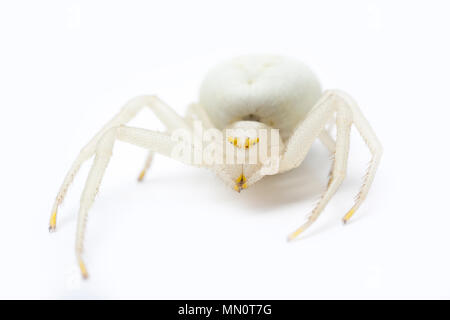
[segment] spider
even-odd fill
[[[230,187],[239,192],[251,186],[265,176],[284,172],[299,166],[317,137],[333,155],[328,185],[317,204],[301,226],[287,237],[291,241],[304,231],[315,221],[343,181],[346,173],[351,125],[356,126],[372,155],[368,170],[353,206],[343,217],[344,224],[348,221],[364,200],[373,181],[382,153],[382,147],[373,130],[352,98],[344,92],[337,90],[323,91],[317,78],[307,66],[291,58],[269,55],[250,55],[237,57],[218,65],[208,72],[201,86],[198,102],[190,105],[185,118],[181,117],[170,107],[155,96],[139,96],[129,101],[116,116],[105,125],[81,151],[63,181],[53,206],[49,230],[55,231],[57,211],[65,196],[69,186],[83,163],[91,157],[95,157],[82,193],[77,223],[76,242],[76,256],[83,278],[88,278],[88,273],[82,257],[84,236],[88,211],[92,204],[111,156],[115,141],[120,140],[150,150],[138,180],[142,181],[150,165],[155,152],[172,158],[177,143],[172,134],[179,129],[194,134],[194,121],[200,122],[203,127],[223,133],[223,144],[242,153],[246,160],[252,150],[259,148],[271,156],[269,160],[260,158],[253,162],[233,163],[212,163],[200,162],[195,165],[211,169]],[[126,126],[128,122],[147,106],[165,126],[167,131],[161,132]],[[329,132],[329,124],[336,125],[336,140]],[[262,129],[271,130],[270,138],[262,133]],[[277,154],[268,149],[277,145]],[[266,140],[266,147],[261,143]]]

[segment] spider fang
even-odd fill
[[[241,174],[236,180],[236,186],[235,184],[234,189],[238,192],[239,192],[243,189],[246,189],[247,187],[247,182],[246,184],[247,179],[246,179],[245,175]]]

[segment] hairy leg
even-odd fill
[[[331,119],[333,114],[337,114],[336,122],[338,131],[337,135],[340,142],[336,141],[336,152],[332,170],[327,190],[313,211],[306,223],[289,237],[294,238],[303,231],[316,220],[318,216],[323,209],[342,181],[345,174],[346,162],[348,150],[348,137],[350,125],[353,123],[361,134],[372,154],[372,159],[362,187],[357,197],[355,204],[349,212],[344,216],[343,221],[346,222],[360,205],[366,196],[372,182],[381,157],[382,149],[380,144],[375,134],[354,101],[347,95],[340,91],[335,90],[325,92],[323,96],[316,105],[305,120],[296,130],[288,142],[286,149],[281,162],[280,171],[286,171],[301,164],[311,146],[314,139],[320,135],[327,122]],[[350,123],[346,125],[348,118]]]
[[[72,181],[83,163],[94,155],[98,143],[105,133],[112,128],[125,124],[135,117],[144,107],[149,107],[154,113],[165,125],[169,131],[179,128],[184,128],[189,129],[189,127],[183,119],[171,108],[155,96],[140,96],[130,100],[115,117],[112,118],[94,137],[81,151],[66,175],[56,197],[52,210],[49,229],[51,231],[55,230],[56,226],[57,209],[62,202]]]
[[[316,104],[314,108],[310,111],[308,115],[293,133],[287,142],[280,163],[280,172],[283,172],[299,166],[305,158],[313,143],[324,131],[325,126],[333,117],[337,107],[336,102],[332,94],[328,93],[325,93]]]
[[[316,221],[318,217],[344,180],[346,173],[348,157],[351,122],[352,119],[351,114],[347,108],[338,106],[337,109],[336,123],[337,127],[336,150],[328,185],[326,190],[322,195],[319,201],[308,217],[305,223],[295,231],[289,235],[288,239],[291,240],[295,238]],[[329,112],[333,112],[332,108]]]
[[[383,148],[374,131],[354,100],[344,92],[335,90],[337,91],[334,91],[352,111],[353,118],[353,122],[370,151],[372,155],[368,168],[363,180],[363,183],[357,195],[353,206],[342,219],[344,223],[348,222],[355,212],[360,206],[366,197],[373,181],[380,162],[381,157],[383,152]]]
[[[170,157],[176,142],[172,141],[169,134],[142,129],[121,126],[111,128],[103,134],[100,138],[95,151],[95,158],[86,181],[84,189],[81,197],[80,206],[78,217],[76,237],[76,254],[81,272],[84,278],[88,277],[86,266],[82,258],[84,237],[86,226],[88,212],[93,203],[100,186],[105,171],[111,157],[115,140],[121,140],[150,150]]]
[[[207,129],[214,128],[214,126],[209,117],[201,106],[194,103],[189,106],[184,119],[186,123],[190,126],[191,130],[193,130],[194,121],[199,121],[202,123],[203,129]],[[150,167],[154,157],[154,153],[150,151],[147,156],[145,161],[144,166],[140,173],[138,177],[138,181],[143,181],[144,177],[145,177],[146,173]]]

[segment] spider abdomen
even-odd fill
[[[295,60],[286,57],[263,55],[251,55],[238,57],[218,65],[207,74],[201,86],[199,98],[199,103],[205,110],[217,128],[222,129],[236,121],[245,120],[250,120],[262,122],[273,128],[279,129],[282,138],[286,139],[299,122],[303,119],[321,95],[321,88],[318,79],[307,66]]]

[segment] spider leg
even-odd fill
[[[347,94],[341,91],[334,90],[335,94],[338,95],[351,110],[353,117],[353,122],[370,151],[372,155],[367,171],[364,177],[362,186],[357,194],[355,202],[353,206],[342,219],[344,224],[349,220],[360,206],[367,195],[374,178],[379,165],[383,150],[382,146],[370,124],[364,116],[354,100]]]
[[[331,143],[324,143],[331,146],[332,138],[324,131],[327,124],[333,117],[337,109],[336,101],[331,93],[326,92],[319,100],[300,125],[295,130],[287,142],[280,163],[280,172],[287,171],[300,165],[306,156],[316,138],[321,137]],[[332,151],[335,148],[331,148]]]
[[[84,237],[86,226],[88,211],[92,205],[99,188],[106,169],[112,154],[113,147],[116,140],[121,140],[150,150],[170,157],[176,142],[172,141],[169,134],[163,133],[137,128],[120,126],[111,128],[106,132],[100,138],[95,151],[95,158],[87,178],[81,198],[77,224],[76,241],[76,255],[82,276],[87,279],[88,275],[86,267],[82,258]]]
[[[195,119],[201,122],[204,129],[214,128],[213,124],[209,117],[201,106],[194,103],[189,106],[184,119],[185,123],[191,127],[191,130],[193,130],[193,126]],[[138,181],[143,181],[146,173],[151,165],[154,157],[154,153],[150,150],[145,161],[144,166],[139,175]]]
[[[132,99],[123,107],[121,111],[108,122],[94,137],[81,151],[69,170],[65,177],[56,197],[52,210],[49,229],[50,231],[54,231],[56,227],[57,210],[59,206],[63,201],[69,187],[82,164],[93,156],[96,151],[97,144],[106,132],[112,128],[125,124],[135,117],[144,107],[149,107],[154,113],[168,129],[170,131],[180,128],[184,128],[189,129],[189,127],[183,119],[171,108],[155,96],[139,96]]]
[[[314,208],[304,224],[290,235],[288,239],[291,240],[295,238],[312,224],[317,219],[324,208],[342,183],[345,177],[347,166],[349,146],[349,142],[351,123],[351,114],[347,108],[343,108],[338,106],[337,109],[336,124],[337,128],[336,149],[333,161],[332,168],[327,188]],[[332,108],[329,112],[333,112]]]
[[[320,140],[325,146],[329,151],[330,153],[334,154],[336,150],[336,143],[327,130],[324,129],[320,134],[319,137]]]
[[[140,173],[138,177],[138,181],[142,182],[144,178],[152,163],[154,157],[154,153],[153,151],[149,151],[145,161],[144,166]]]
[[[354,101],[347,95],[340,91],[334,90],[325,92],[323,96],[312,110],[308,116],[296,130],[288,142],[285,153],[282,159],[280,172],[285,171],[297,166],[302,162],[314,139],[321,134],[326,123],[336,112],[336,122],[337,130],[336,149],[329,181],[327,189],[305,223],[288,237],[293,240],[316,220],[345,177],[348,155],[350,126],[353,122],[368,146],[372,154],[372,159],[362,187],[357,197],[355,204],[349,212],[344,216],[343,221],[346,222],[352,216],[356,209],[360,206],[366,195],[374,178],[380,159],[382,151],[381,145],[373,131]]]

